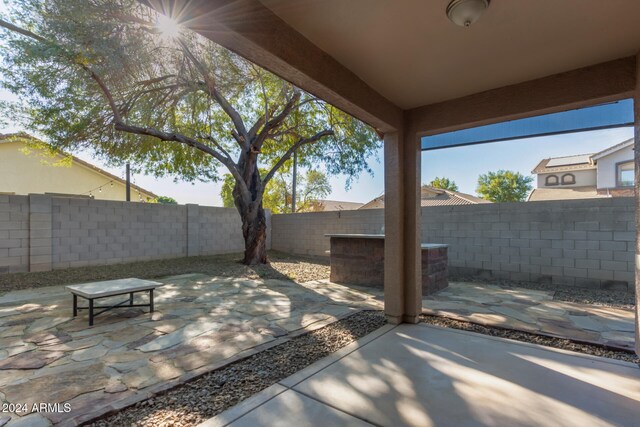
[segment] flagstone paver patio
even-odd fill
[[[635,339],[634,310],[558,301],[553,299],[553,291],[547,291],[469,283],[450,283],[449,287],[423,299],[423,313],[438,315],[479,324],[567,338],[577,341],[599,344],[625,350],[633,350]]]
[[[363,308],[382,309],[382,298],[360,290],[323,282],[311,282],[301,285],[290,281],[273,279],[261,280],[213,277],[200,274],[188,274],[158,280],[166,284],[158,289],[155,299],[156,312],[151,314],[139,309],[114,311],[97,318],[94,327],[88,327],[84,314],[72,319],[71,297],[63,286],[11,292],[0,297],[0,400],[16,404],[26,404],[30,409],[34,403],[70,403],[71,413],[7,414],[14,418],[9,425],[18,420],[38,423],[59,422],[72,417],[77,420],[101,408],[119,408],[146,397],[153,392],[185,381],[248,352],[281,342],[289,337],[323,326]]]

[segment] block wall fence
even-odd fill
[[[449,270],[452,278],[471,276],[522,281],[545,282],[575,286],[634,290],[635,207],[633,198],[606,198],[606,199],[432,207],[422,209],[422,242],[449,244]],[[14,196],[0,195],[0,273],[36,271],[177,257],[243,252],[240,218],[235,209],[189,205],[165,205],[55,197],[44,195]],[[268,248],[297,254],[329,256],[329,233],[379,233],[383,231],[384,210],[372,210],[268,215]]]
[[[604,198],[587,200],[511,203],[434,207],[422,208],[422,243],[448,243],[449,269],[452,278],[463,278],[469,276],[532,282],[546,282],[571,286],[628,290],[634,290],[635,212],[634,198]],[[384,223],[384,210],[370,210],[273,215],[272,248],[291,253],[325,256],[329,253],[329,239],[324,235],[328,233],[380,233]]]
[[[189,205],[169,205],[54,197],[46,195],[15,196],[0,195],[0,273],[36,271],[45,271],[63,268],[169,258],[242,252],[244,248],[240,217],[235,209]],[[271,214],[267,211],[267,222],[269,230]],[[269,234],[267,245],[271,245]]]

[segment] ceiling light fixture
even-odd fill
[[[469,27],[478,20],[489,6],[490,0],[452,0],[447,7],[446,12],[449,19],[458,26]]]

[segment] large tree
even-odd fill
[[[458,187],[455,181],[448,179],[450,178],[442,177],[437,177],[429,183],[429,186],[436,188],[454,191],[458,191]]]
[[[513,202],[524,201],[531,190],[533,178],[529,176],[525,176],[520,173],[506,170],[500,170],[496,172],[488,172],[479,176],[478,180],[477,193],[483,198],[495,202]]]
[[[380,146],[380,142],[368,126],[272,74],[132,0],[15,0],[9,16],[10,23],[0,20],[0,42],[3,46],[3,63],[0,68],[1,84],[20,98],[20,104],[4,105],[4,110],[30,130],[44,136],[57,148],[71,150],[84,148],[115,165],[130,162],[138,171],[159,176],[170,175],[186,181],[218,179],[220,165],[235,179],[233,191],[234,204],[241,216],[245,246],[244,263],[266,263],[266,226],[263,202],[265,187],[297,149],[299,165],[305,167],[323,163],[329,174],[345,173],[348,182],[364,170],[371,172],[365,159]]]

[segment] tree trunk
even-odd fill
[[[264,210],[261,205],[256,211],[242,213],[242,219],[243,223],[242,227],[245,244],[245,250],[243,263],[247,265],[266,264],[267,262],[266,242],[267,232],[266,218]]]

